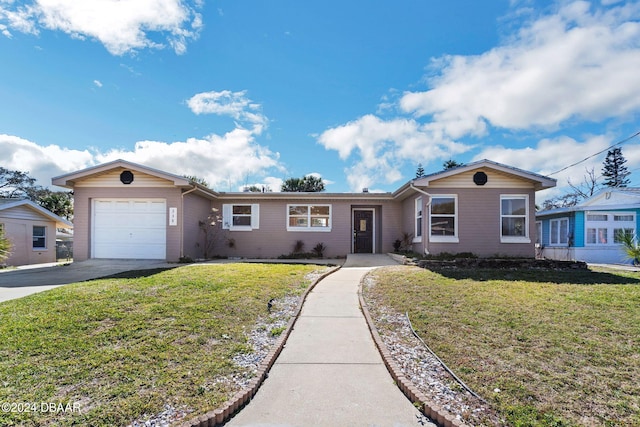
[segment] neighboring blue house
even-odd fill
[[[575,206],[544,211],[536,213],[536,224],[538,252],[543,258],[562,260],[577,260],[592,263],[630,263],[622,249],[618,237],[621,232],[630,233],[636,236],[640,227],[640,188],[608,188],[597,193],[590,198]]]

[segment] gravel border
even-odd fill
[[[410,400],[418,404],[423,413],[441,426],[448,427],[487,426],[500,426],[504,425],[489,405],[468,392],[444,369],[442,365],[412,333],[409,320],[405,315],[394,312],[387,307],[382,306],[369,298],[365,301],[363,290],[375,286],[375,282],[369,273],[361,281],[358,293],[360,305],[372,335],[387,368],[399,387]]]
[[[238,364],[245,364],[251,374],[233,377],[233,381],[241,385],[242,389],[220,407],[182,423],[180,427],[211,427],[222,424],[228,420],[251,400],[267,377],[270,370],[283,348],[299,316],[307,296],[317,284],[321,280],[339,269],[341,267],[334,267],[322,273],[312,273],[306,277],[313,281],[301,296],[272,301],[276,310],[270,318],[275,320],[271,323],[265,319],[260,319],[253,330],[249,335],[249,341],[255,345],[256,353],[240,355],[235,359]],[[271,325],[286,325],[282,333],[277,337],[268,337],[270,331],[275,327],[284,327]]]

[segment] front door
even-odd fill
[[[373,253],[373,242],[374,238],[373,219],[374,212],[371,210],[353,210],[353,233],[354,237],[353,248],[353,253]]]

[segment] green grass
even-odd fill
[[[301,294],[311,282],[304,276],[322,267],[294,265],[225,264],[221,265],[188,266],[132,278],[118,277],[74,284],[0,304],[0,402],[37,402],[55,402],[79,405],[80,412],[54,414],[44,412],[16,413],[0,412],[0,425],[61,425],[119,426],[128,424],[145,414],[156,414],[167,404],[192,411],[192,416],[216,408],[236,392],[233,385],[216,380],[242,371],[231,362],[234,355],[249,350],[244,333],[252,330],[259,316],[268,317],[267,302],[272,298]]]
[[[474,390],[489,401],[510,426],[640,426],[640,276],[636,273],[609,270],[593,271],[537,271],[445,270],[435,272],[415,267],[394,267],[375,272],[376,285],[365,292],[369,303],[387,306],[400,313],[408,312],[415,329],[434,351]]]

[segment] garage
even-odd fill
[[[92,203],[92,258],[141,259],[166,259],[166,199],[94,199]]]

